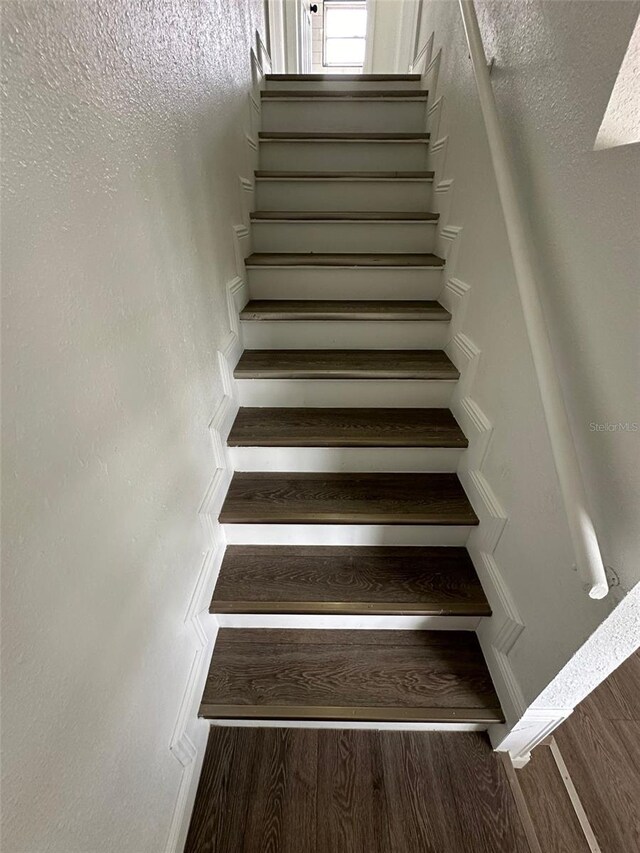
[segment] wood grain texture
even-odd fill
[[[243,849],[249,853],[308,853],[316,849],[316,812],[317,764],[317,733],[312,730],[291,730],[275,728],[264,730],[265,734],[258,738],[260,752],[253,756],[253,765],[250,773],[253,778],[251,801],[247,810],[244,831],[245,843]]]
[[[421,89],[353,89],[349,90],[345,89],[332,90],[324,89],[272,89],[270,90],[262,90],[260,94],[263,100],[292,100],[320,99],[351,100],[355,99],[396,100],[400,99],[426,102],[428,98],[428,91]]]
[[[185,850],[218,852],[223,853],[240,850],[248,811],[255,795],[251,784],[253,776],[251,769],[262,740],[257,729],[245,729],[239,738],[240,729],[226,729],[211,727],[199,783],[198,791],[193,810]]]
[[[362,253],[312,253],[252,253],[244,260],[247,267],[294,266],[346,267],[402,267],[439,268],[445,264],[445,260],[431,253],[390,253],[384,254]]]
[[[466,549],[453,547],[411,547],[229,546],[226,550],[210,608],[210,612],[235,612],[235,602],[246,604],[261,602],[290,602],[290,612],[301,612],[295,605],[300,602],[343,602],[342,613],[350,602],[353,612],[363,611],[369,613],[383,612],[390,603],[415,606],[423,613],[444,614],[490,615],[491,611]]]
[[[240,312],[240,319],[251,321],[268,321],[281,320],[316,321],[320,320],[335,321],[389,321],[393,320],[450,322],[451,314],[438,301],[353,300],[261,300],[251,299]]]
[[[332,181],[336,180],[359,181],[377,181],[418,180],[429,181],[433,180],[434,171],[304,171],[256,170],[254,174],[257,180],[311,180]]]
[[[423,719],[429,720],[429,710],[454,711],[457,720],[476,719],[474,712],[499,712],[500,707],[476,637],[472,632],[328,630],[220,629],[202,699],[201,716],[225,715],[224,705],[252,711],[251,716],[260,716],[260,710],[275,707],[307,708],[315,718],[317,708],[360,708],[366,717],[367,708],[384,710],[386,718],[393,719],[395,713],[409,708],[414,714],[423,708]]]
[[[281,729],[212,728],[184,853],[363,853],[530,853],[501,764],[482,733],[439,733]],[[228,810],[245,815],[244,822],[228,821]]]
[[[548,746],[540,746],[533,751],[530,762],[523,768],[515,772],[519,784],[541,848],[546,853],[591,853],[552,754]]]
[[[300,408],[294,407],[264,408],[244,407],[239,409],[227,440],[228,446],[367,447],[423,447],[464,448],[468,446],[468,441],[450,410],[438,408],[416,409],[405,408],[389,409],[351,408]]]
[[[626,853],[640,848],[640,654],[636,652],[588,697],[578,706],[574,713],[553,733],[595,835],[603,853]]]
[[[437,735],[442,740],[447,739],[456,750],[458,759],[455,773],[448,767],[448,800],[457,802],[456,818],[463,845],[458,849],[471,853],[481,850],[529,851],[529,845],[521,821],[514,813],[517,809],[510,786],[498,761],[487,761],[490,747],[486,740],[463,735],[459,742],[456,735],[442,733]],[[473,779],[475,798],[470,798],[468,794],[468,779]],[[443,778],[442,759],[437,778]],[[512,815],[514,820],[504,821],[504,814]],[[478,820],[478,804],[484,819]]]
[[[366,853],[379,847],[384,850],[390,849],[383,778],[382,758],[378,738],[372,738],[370,732],[360,731],[334,731],[319,738],[317,802],[318,810],[323,817],[317,824],[317,841],[319,849],[329,851],[353,851],[357,853]]]
[[[478,520],[456,475],[447,473],[412,474],[346,473],[273,473],[235,472],[219,517],[221,523],[366,524],[477,525]]]
[[[372,142],[427,142],[430,137],[430,133],[407,133],[355,132],[301,132],[297,131],[288,132],[259,131],[258,136],[260,141],[269,142],[278,141],[282,142],[305,141],[320,141],[357,142],[361,141]]]
[[[302,379],[410,379],[435,380],[457,380],[460,373],[442,350],[335,350],[245,350],[234,370],[234,376],[238,379]]]
[[[434,222],[438,220],[439,213],[419,211],[277,211],[255,211],[250,214],[251,221],[382,221],[429,221]]]

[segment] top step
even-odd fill
[[[427,90],[411,89],[412,88],[400,89],[336,88],[331,89],[290,88],[286,89],[263,90],[260,97],[264,100],[310,100],[343,99],[358,100],[362,99],[371,100],[381,99],[388,100],[419,101],[426,101],[428,96]]]
[[[420,75],[350,74],[308,74],[304,75],[292,74],[268,74],[266,78],[266,90],[289,89],[305,89],[310,88],[334,90],[339,89],[420,89],[421,83]]]

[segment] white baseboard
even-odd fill
[[[514,766],[518,768],[525,766],[529,759],[531,751],[547,737],[571,714],[573,709],[551,709],[539,710],[528,708],[515,724],[494,724],[488,728],[491,743],[495,750],[508,753]]]
[[[476,631],[482,617],[474,616],[436,616],[404,615],[331,615],[287,614],[245,614],[229,613],[214,615],[218,626],[227,628],[349,630],[436,630],[440,631],[453,630],[461,630]]]
[[[266,720],[246,719],[221,719],[209,721],[212,726],[233,727],[301,728],[355,730],[406,731],[447,731],[452,732],[487,731],[488,727],[486,723],[436,723],[345,721],[309,720],[284,720],[270,719]]]

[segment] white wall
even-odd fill
[[[397,73],[396,65],[398,45],[400,34],[402,9],[405,3],[413,4],[413,0],[367,0],[368,27],[367,31],[368,43],[366,49],[365,64],[363,69],[365,73]]]
[[[640,432],[594,431],[593,423],[638,422],[638,313],[640,152],[637,146],[594,153],[594,141],[640,6],[634,2],[476,2],[488,56],[497,58],[492,77],[501,116],[528,208],[542,273],[543,298],[571,422],[606,564],[617,572],[622,585],[601,603],[588,600],[572,567],[573,558],[534,375],[458,4],[447,0],[423,0],[422,42],[435,32],[430,83],[432,165],[436,172],[435,208],[441,211],[443,226],[462,227],[440,239],[440,250],[449,253],[448,275],[470,288],[461,299],[458,283],[445,293],[454,310],[454,328],[480,351],[462,387],[493,426],[489,447],[479,467],[507,521],[491,555],[516,620],[525,626],[513,645],[506,644],[506,666],[526,705],[532,703],[590,637],[595,637],[619,600],[640,581],[638,507],[640,503]],[[637,625],[620,608],[617,634],[624,642],[594,645],[589,665],[581,660],[582,680],[574,675],[548,694],[557,708],[570,708],[595,685],[587,668],[604,674],[638,643]],[[487,519],[489,535],[500,519]],[[495,597],[497,617],[504,602]]]
[[[242,220],[238,175],[251,175],[245,131],[250,83],[250,48],[264,11],[262,1],[178,0],[148,4],[116,0],[38,3],[3,2],[4,115],[3,266],[3,676],[2,689],[3,853],[157,853],[164,850],[184,770],[168,749],[194,657],[194,636],[184,619],[208,543],[197,513],[215,467],[207,426],[224,393],[215,352],[230,331],[224,287],[236,272],[231,224]]]

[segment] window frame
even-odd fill
[[[327,60],[327,41],[329,37],[327,36],[326,16],[327,10],[331,8],[338,9],[363,9],[367,14],[367,7],[366,0],[325,0],[323,7],[323,15],[322,64],[324,68],[341,68],[345,67],[354,68],[362,68],[364,64],[364,53],[362,62],[339,62],[329,63]],[[347,36],[343,37],[335,36],[330,37],[333,40],[362,40],[366,48],[366,26],[365,28],[365,35],[361,38],[357,36]]]

